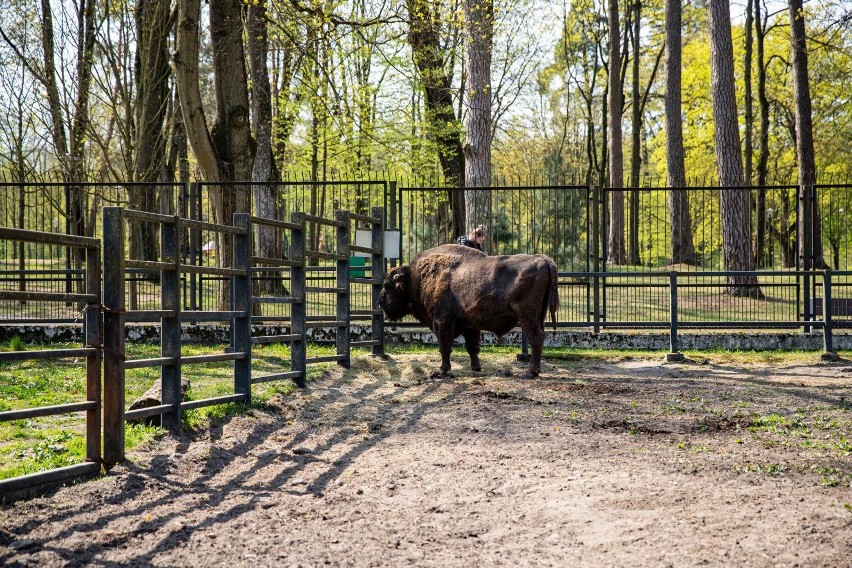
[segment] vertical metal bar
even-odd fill
[[[381,215],[385,222],[385,226],[390,229],[395,229],[399,228],[398,220],[401,218],[401,205],[398,193],[397,181],[390,181],[387,185],[390,199],[389,217],[384,220],[384,213]],[[392,259],[390,263],[392,267],[396,266],[398,261],[396,259]],[[381,271],[384,275],[384,270]]]
[[[372,225],[372,232],[371,247],[381,252],[371,254],[371,276],[374,281],[372,285],[371,309],[377,312],[372,315],[371,328],[372,340],[382,342],[378,345],[373,345],[371,354],[381,356],[385,355],[384,333],[384,319],[379,307],[379,297],[382,287],[385,274],[384,241],[384,233],[383,212],[381,208],[375,206],[372,210],[372,216],[375,220]]]
[[[124,367],[125,351],[124,345],[125,331],[124,301],[125,297],[124,258],[125,227],[122,207],[106,207],[103,211],[104,296],[103,301],[104,306],[103,417],[104,462],[108,467],[124,460],[124,437],[125,371]]]
[[[301,336],[291,344],[291,370],[301,372],[301,376],[295,379],[296,385],[301,388],[305,388],[307,375],[306,368],[306,292],[305,275],[306,271],[305,262],[305,224],[304,213],[292,212],[291,217],[292,222],[300,225],[301,229],[291,231],[290,248],[290,259],[299,263],[291,268],[291,294],[297,300],[291,307],[290,333]]]
[[[348,213],[344,211],[335,211],[335,220],[344,224],[336,228],[336,252],[344,258],[336,261],[336,285],[339,290],[336,296],[336,319],[338,323],[336,338],[336,346],[337,354],[344,357],[338,364],[346,369],[350,368],[350,357],[351,353],[350,340],[350,277],[349,271],[350,267],[350,219]]]
[[[680,362],[684,360],[683,355],[679,352],[678,333],[678,308],[677,285],[677,271],[670,271],[670,351],[666,356],[666,362]]]
[[[95,301],[87,304],[85,316],[85,346],[95,348],[96,354],[88,356],[86,360],[87,400],[96,402],[96,408],[86,412],[86,461],[100,462],[101,456],[101,383],[102,379],[101,368],[101,342],[102,332],[101,327],[102,317],[100,309],[101,301],[101,247],[94,247],[86,249],[86,293],[95,296]]]
[[[802,220],[800,224],[801,230],[801,261],[803,273],[803,321],[808,322],[812,317],[812,313],[811,304],[813,300],[811,290],[811,277],[810,272],[812,268],[811,248],[812,234],[811,202],[808,196],[808,189],[806,185],[799,188],[799,199],[802,204]],[[813,328],[806,323],[804,327],[804,332],[809,333]]]
[[[600,205],[600,188],[596,185],[592,185],[592,211],[593,215],[592,224],[592,254],[593,270],[595,274],[593,278],[593,311],[592,313],[594,325],[594,334],[598,334],[600,330],[600,283],[597,274],[600,269],[601,226],[600,221],[601,210]]]
[[[822,360],[835,362],[839,360],[833,346],[832,305],[832,272],[830,268],[826,268],[823,273],[824,277],[824,286],[823,301],[824,305],[823,316],[824,353],[821,355]]]
[[[173,315],[161,318],[160,351],[162,357],[175,357],[175,362],[161,367],[161,383],[162,403],[171,405],[174,410],[161,414],[161,425],[174,431],[179,431],[181,427],[181,415],[180,411],[181,395],[181,333],[179,273],[180,245],[180,217],[175,216],[173,224],[163,223],[160,227],[160,256],[163,262],[173,262],[174,269],[160,271],[161,287],[161,310],[173,310]]]
[[[189,264],[196,265],[200,236],[198,228],[191,228],[189,231]],[[189,206],[189,218],[193,220],[199,220],[199,205],[197,200],[197,196],[199,191],[198,183],[192,183],[190,187]],[[193,272],[188,275],[190,282],[190,310],[195,310],[199,309],[197,299],[198,289],[197,287],[198,275]]]
[[[231,295],[234,309],[242,314],[232,320],[232,338],[234,351],[245,353],[245,357],[234,362],[234,388],[236,394],[246,394],[246,403],[251,401],[251,317],[252,313],[251,294],[251,264],[252,230],[249,213],[235,213],[233,219],[234,226],[245,230],[245,234],[234,236],[233,267],[245,271],[244,275],[232,277],[231,286]]]

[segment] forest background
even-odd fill
[[[616,188],[649,185],[762,185],[849,179],[852,156],[852,11],[844,0],[718,2],[493,0],[209,1],[3,0],[0,23],[0,177],[4,182],[225,182],[209,196],[222,220],[251,203],[256,214],[274,217],[277,195],[272,182],[287,177],[316,180],[376,177],[419,178],[438,185],[477,188],[496,180],[572,180]],[[738,246],[735,227],[766,216],[745,191],[739,203],[720,196],[726,268],[748,270],[760,263],[752,251],[752,230]],[[623,194],[612,192],[609,259],[616,264],[626,262]],[[468,189],[462,203],[450,203],[454,233],[465,231],[482,196]],[[689,225],[689,207],[670,202],[674,261],[690,262],[690,250],[679,251],[677,218]],[[83,235],[88,197],[75,188],[67,213],[74,231]],[[131,206],[161,211],[162,192],[153,187],[131,189]],[[804,69],[796,55],[797,23],[806,35]],[[228,188],[233,181],[256,181],[250,196]],[[735,143],[726,144],[723,116],[732,117]],[[673,143],[673,124],[680,126],[680,150]],[[810,126],[802,122],[807,101]]]

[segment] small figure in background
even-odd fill
[[[463,235],[456,240],[456,244],[470,247],[482,251],[482,245],[484,241],[486,232],[485,228],[482,225],[478,226],[467,236]]]

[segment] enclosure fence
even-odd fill
[[[0,300],[69,302],[82,314],[86,343],[83,348],[0,352],[0,361],[72,357],[86,357],[87,395],[86,402],[0,412],[0,422],[86,411],[87,462],[68,467],[0,480],[0,496],[40,484],[96,473],[124,459],[126,421],[157,417],[164,428],[180,429],[182,411],[233,402],[250,402],[253,384],[292,379],[299,387],[306,387],[308,365],[334,362],[348,369],[352,345],[370,347],[375,355],[385,352],[382,323],[373,326],[370,340],[352,341],[349,331],[353,284],[369,286],[370,316],[379,320],[378,297],[384,273],[382,208],[373,208],[370,215],[336,211],[333,220],[294,211],[290,221],[267,219],[244,213],[233,214],[233,224],[217,224],[181,217],[111,206],[104,208],[102,239],[0,227],[0,240],[80,248],[85,251],[85,289],[82,293],[0,290]],[[182,400],[181,383],[184,366],[223,361],[233,361],[233,393],[189,402]],[[182,323],[223,322],[230,328],[231,348],[223,352],[188,356],[181,353]],[[218,310],[186,310],[182,304],[180,281],[188,274],[210,275],[229,279]],[[217,233],[230,252],[228,263],[186,264],[180,253],[187,228]],[[130,410],[125,403],[125,371],[158,366],[161,404]],[[155,321],[160,323],[160,356],[128,360],[126,349],[127,324]],[[252,346],[279,342],[291,345],[290,369],[261,375],[252,374]],[[286,333],[252,336],[252,313],[257,307],[279,303],[292,308],[287,316],[271,316],[287,327]],[[307,328],[328,326],[336,331],[336,355],[307,358]],[[255,255],[253,244],[259,230],[286,231],[290,247],[279,258]],[[127,234],[141,228],[158,236],[159,248],[157,260],[134,258]],[[128,271],[135,271],[159,293],[146,299],[144,307],[128,305]],[[334,250],[316,250],[306,247],[306,236],[313,224],[332,228],[337,235]],[[332,286],[307,286],[308,263],[331,260],[336,268]],[[367,227],[371,238],[368,244],[351,245],[352,224]],[[368,255],[369,262],[360,265],[357,279],[350,276],[352,248]],[[333,320],[323,313],[324,302],[310,295],[335,297]],[[263,286],[273,280],[286,273],[274,287]]]

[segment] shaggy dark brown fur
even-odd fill
[[[544,323],[548,310],[556,330],[556,311],[559,305],[556,264],[545,255],[518,255],[488,256],[474,249],[450,243],[425,251],[415,257],[409,266],[395,268],[385,278],[379,302],[387,317],[394,322],[410,314],[433,330],[439,342],[442,358],[441,373],[449,373],[452,341],[463,335],[473,370],[479,371],[480,331],[490,331],[502,336],[519,324],[529,341],[532,351],[532,357],[528,375],[535,376],[540,372],[542,347],[544,342]]]

